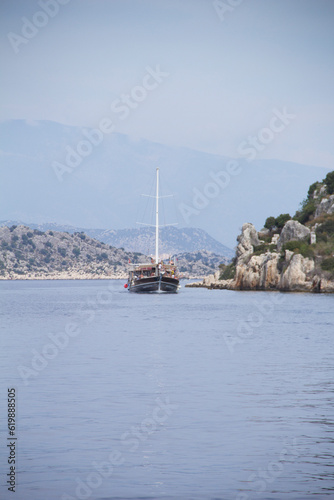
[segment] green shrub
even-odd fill
[[[295,253],[300,253],[303,257],[312,258],[314,257],[314,250],[311,246],[311,245],[301,240],[294,240],[287,242],[283,247],[283,251],[287,250],[292,251]]]
[[[16,258],[18,259],[16,260],[20,260],[23,259],[23,255],[21,251],[17,250],[14,252]]]
[[[221,270],[221,275],[220,273],[219,279],[222,280],[232,279],[235,277],[236,269],[235,265],[232,263],[227,265],[221,264],[223,265],[219,266]]]
[[[12,231],[13,233],[13,229],[14,231],[17,227],[17,225],[13,225],[9,228],[11,233]]]
[[[264,227],[265,228],[271,231],[276,225],[276,218],[272,216],[271,216],[267,218],[265,222]]]
[[[3,261],[1,259],[0,262],[0,269],[4,269],[5,267],[5,265]]]
[[[75,247],[72,251],[72,252],[76,258],[77,257],[80,255],[80,249],[77,247]]]
[[[324,259],[321,264],[321,266],[322,270],[327,271],[334,272],[334,257],[331,257]]]
[[[317,243],[318,242],[326,242],[328,241],[328,237],[327,233],[320,233],[316,232]]]
[[[63,257],[67,256],[66,255],[66,249],[61,247],[58,247],[58,253]]]
[[[309,200],[313,198],[313,195],[316,189],[318,188],[319,184],[320,183],[316,182],[311,185],[310,186],[308,192],[308,198]]]
[[[32,238],[33,237],[33,233],[29,231],[28,233],[27,231],[27,236],[28,238]]]
[[[329,194],[333,194],[334,192],[334,171],[328,173],[323,181],[326,185],[327,187],[327,191]]]
[[[317,235],[321,234],[322,233],[330,234],[330,235],[334,234],[334,219],[328,219],[318,227],[317,227],[316,231]]]
[[[315,204],[313,200],[307,200],[307,199],[302,202],[301,210],[298,212],[296,214],[297,221],[301,223],[302,224],[304,224],[309,221],[311,216],[314,215],[316,208]]]
[[[52,247],[51,241],[50,243],[49,241],[45,243],[45,246],[49,248],[53,248]]]
[[[291,218],[290,214],[281,214],[275,219],[275,223],[276,227],[280,229],[284,227],[285,223],[290,220],[291,220]]]
[[[253,254],[256,255],[260,255],[266,252],[268,248],[268,244],[264,243],[261,244],[256,246],[254,246],[254,249]]]

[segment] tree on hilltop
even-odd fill
[[[268,229],[270,232],[276,225],[276,218],[272,216],[271,216],[267,218],[264,225],[264,228]]]
[[[291,218],[290,214],[286,213],[288,214],[281,214],[277,217],[275,221],[276,223],[276,227],[280,229],[284,227],[285,223],[290,220],[291,220]]]
[[[328,194],[333,194],[334,192],[334,171],[328,173],[323,181],[326,185]]]

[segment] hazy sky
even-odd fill
[[[287,160],[334,169],[334,149],[333,133],[334,113],[333,97],[334,81],[334,0],[324,0],[201,0],[0,0],[0,15],[2,75],[1,80],[1,119],[53,120],[61,123],[96,127],[105,116],[114,120],[117,131],[169,145],[185,146],[207,152],[237,157],[240,144],[257,135],[270,124],[275,109],[295,116],[281,133],[276,133],[258,157]],[[120,104],[128,94],[131,99],[121,113]],[[153,78],[147,68],[155,71],[160,68],[162,75]]]

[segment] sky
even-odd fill
[[[333,169],[334,151],[333,131],[334,117],[334,2],[329,0],[24,0],[0,0],[0,18],[2,75],[0,80],[1,100],[0,120],[23,119],[28,121],[49,120],[63,124],[96,127],[107,117],[115,123],[115,131],[129,135],[135,140],[142,138],[172,146],[187,147],[201,151],[236,158],[242,154],[250,140],[258,139],[258,158],[277,159]],[[280,132],[270,133],[276,112],[291,117]]]

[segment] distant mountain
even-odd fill
[[[123,229],[117,230],[95,229],[79,228],[66,225],[60,225],[53,223],[35,224],[9,220],[7,221],[0,221],[0,226],[24,225],[42,231],[46,231],[51,230],[71,233],[82,232],[93,238],[118,248],[123,248],[127,251],[138,252],[148,255],[154,253],[155,243],[155,233],[154,228],[148,227],[144,227],[140,229]],[[173,255],[188,252],[196,252],[202,250],[214,253],[222,257],[229,259],[233,257],[234,252],[213,238],[202,229],[188,228],[179,229],[173,226],[160,228],[160,250],[161,254]]]
[[[253,161],[237,160],[238,166],[234,176],[227,173],[229,158],[178,147],[173,147],[144,140],[134,140],[127,136],[118,133],[104,134],[103,139],[97,144],[91,129],[64,125],[47,121],[27,122],[23,120],[11,120],[0,123],[0,218],[44,223],[51,220],[71,226],[121,229],[125,227],[135,227],[136,221],[149,222],[140,217],[146,202],[140,195],[149,194],[156,167],[160,166],[162,195],[171,193],[176,196],[172,199],[165,199],[167,222],[178,222],[180,227],[197,227],[206,231],[217,240],[230,247],[237,245],[235,239],[244,221],[251,221],[260,229],[263,225],[267,214],[294,213],[298,207],[295,200],[300,200],[315,178],[323,178],[329,170],[282,161],[257,159]],[[64,169],[63,175],[56,175],[57,166]]]

